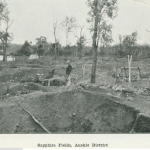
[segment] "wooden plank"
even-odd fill
[[[131,67],[131,69],[142,69],[142,67]],[[129,67],[121,67],[121,69],[129,69]]]
[[[49,79],[48,82],[48,86],[49,88],[50,84],[51,79]]]

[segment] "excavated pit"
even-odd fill
[[[0,110],[0,133],[35,133],[46,133],[33,119],[29,114],[22,109],[23,107],[38,120],[49,132],[54,133],[65,133],[69,134],[80,133],[80,134],[85,133],[138,133],[150,133],[150,117],[145,115],[141,114],[140,110],[122,103],[120,100],[115,97],[110,96],[103,93],[96,93],[88,91],[78,90],[62,92],[57,93],[41,92],[37,92],[24,95],[13,98],[0,100],[1,105]]]
[[[67,91],[69,92],[57,93],[42,93],[30,94],[17,101],[26,109],[48,130],[52,133],[137,133],[141,133],[150,132],[150,126],[149,128],[150,121],[149,117],[143,116],[145,115],[140,115],[140,111],[127,105],[116,102],[117,98],[101,93],[102,94],[96,94],[91,92],[83,91]]]

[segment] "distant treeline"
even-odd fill
[[[150,58],[150,45],[137,45],[133,46],[130,48],[124,47],[126,46],[120,46],[119,44],[117,45],[106,47],[101,47],[100,50],[100,55],[112,55],[116,57],[126,57],[128,55],[133,55],[133,58],[136,59],[141,59]]]
[[[131,47],[130,49],[122,45],[118,44],[118,45],[103,47],[98,48],[98,55],[103,56],[110,56],[121,57],[125,57],[132,54],[135,59],[150,58],[150,45],[136,45]],[[27,44],[22,45],[12,44],[8,49],[7,53],[12,55],[21,56],[28,56],[31,54],[37,54],[40,56],[48,55],[50,56],[54,56],[55,54],[55,44],[50,44],[40,49],[39,47],[38,49],[36,45],[31,45],[31,46]],[[78,56],[78,50],[77,46],[70,46],[64,47],[60,45],[57,48],[57,52],[58,56]],[[83,48],[82,54],[83,58],[85,56],[91,56],[92,54],[92,48],[88,46],[87,46]]]

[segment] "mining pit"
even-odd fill
[[[15,134],[26,133],[36,133],[34,134],[45,133],[53,134],[60,133],[71,134],[80,133],[78,134],[87,133],[91,133],[95,134],[102,133],[146,133],[150,132],[150,118],[148,113],[144,113],[137,107],[130,104],[135,102],[133,100],[132,102],[126,101],[126,102],[118,98],[108,95],[102,91],[98,93],[84,90],[71,90],[73,91],[57,92],[45,92],[39,91],[25,95],[10,97],[4,97],[4,96],[0,98],[0,133],[11,133]],[[147,105],[147,108],[144,110],[149,110]]]

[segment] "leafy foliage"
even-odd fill
[[[134,32],[130,35],[128,35],[124,36],[123,43],[123,45],[127,48],[125,49],[129,50],[129,51],[131,55],[131,50],[134,45],[135,47],[135,45],[137,41],[137,34],[138,36],[137,32]]]
[[[31,51],[31,47],[28,41],[25,41],[25,42],[21,48],[21,49],[17,51],[17,54],[23,56],[21,55],[28,56],[32,53]]]
[[[46,50],[48,43],[47,42],[47,38],[43,36],[39,37],[41,38],[36,38],[37,43],[36,44],[38,48],[37,50],[37,54],[40,56],[43,56]]]
[[[103,22],[99,28],[98,33],[98,37],[101,45],[106,46],[107,46],[113,41],[112,36],[112,25],[109,25],[105,22],[107,21]]]
[[[0,0],[0,21],[1,21],[5,20],[6,16],[7,15],[5,15],[8,10],[6,1],[4,1]]]
[[[3,25],[5,25],[5,29],[1,30],[0,33],[0,41],[2,46],[3,52],[3,61],[7,60],[6,59],[6,49],[10,44],[11,40],[12,42],[13,37],[12,33],[11,33],[8,31],[12,24],[12,22],[9,17],[9,11],[7,5],[8,4],[4,1],[0,1],[0,26],[3,22]]]
[[[84,47],[86,43],[86,41],[87,41],[85,36],[83,34],[77,41],[78,55],[79,59],[81,59],[82,55],[82,50]]]
[[[112,25],[107,23],[108,21],[109,23],[109,19],[112,19],[116,17],[117,15],[117,11],[118,9],[117,4],[117,0],[88,0],[87,3],[88,7],[89,5],[90,10],[88,14],[87,22],[90,23],[91,23],[90,31],[93,32],[94,32],[95,28],[94,29],[95,18],[97,22],[97,48],[98,46],[99,41],[105,45],[106,45],[112,42],[112,35],[111,28],[112,30]]]

